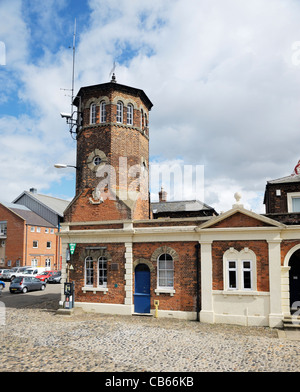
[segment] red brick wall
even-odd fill
[[[47,234],[45,231],[46,227],[40,227],[40,232],[37,231],[37,226],[33,226],[34,228],[34,232],[31,232],[31,225],[26,226],[27,234],[26,260],[26,265],[32,265],[32,259],[37,259],[37,266],[45,267],[46,259],[50,259],[51,264],[50,267],[52,269],[59,269],[59,264],[57,261],[57,246],[58,246],[56,233],[58,229],[54,228],[54,234],[51,234],[50,228],[47,228],[49,232]],[[33,241],[38,241],[38,248],[33,248]],[[49,250],[47,247],[47,243],[49,240],[51,243],[51,247]]]
[[[210,227],[213,228],[236,227],[253,227],[270,226],[269,224],[265,223],[247,215],[237,212],[231,216],[212,226]]]
[[[226,251],[231,247],[240,252],[243,248],[247,247],[254,252],[256,256],[257,286],[257,291],[269,291],[269,278],[268,255],[268,243],[265,241],[214,241],[212,245],[213,274],[213,290],[224,290],[223,263],[223,256]]]
[[[158,242],[154,243],[133,243],[133,251],[134,261],[143,258],[150,261],[151,256],[156,249],[163,246],[168,246],[175,250],[179,256],[179,260],[174,262],[174,286],[175,292],[174,296],[170,296],[170,294],[164,294],[156,295],[155,290],[157,287],[157,261],[153,262],[154,269],[151,273],[151,308],[154,309],[154,300],[159,300],[159,309],[163,310],[186,311],[196,311],[196,253],[195,248],[196,242],[167,242],[161,243]]]
[[[283,240],[281,243],[281,265],[284,265],[284,259],[289,250],[293,248],[295,246],[300,244],[300,240]]]
[[[20,266],[24,265],[25,253],[25,246],[24,248],[25,240],[25,221],[20,217],[12,212],[4,206],[0,204],[0,221],[7,221],[7,237],[5,247],[5,266],[7,266],[7,261],[11,259],[11,265],[12,267],[16,266],[16,261],[20,258]]]
[[[71,263],[75,269],[70,271],[70,281],[76,281],[75,292],[75,300],[79,302],[104,303],[124,304],[125,296],[125,248],[124,244],[117,243],[113,244],[77,244],[74,255],[70,256],[72,257]],[[86,247],[92,247],[94,246],[98,247],[102,246],[107,248],[107,252],[111,255],[111,260],[108,261],[107,284],[108,291],[105,295],[102,291],[95,294],[92,292],[83,293],[82,289],[85,285],[84,278],[85,259],[86,255],[85,250]],[[94,269],[94,287],[97,287],[97,260],[93,259]],[[118,264],[118,270],[111,270],[112,263]]]

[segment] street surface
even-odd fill
[[[14,308],[35,307],[41,302],[56,301],[57,305],[60,300],[60,296],[61,284],[47,284],[45,290],[36,291],[32,291],[25,294],[21,293],[17,293],[11,294],[9,290],[10,282],[5,282],[6,287],[4,289],[0,297],[0,301],[4,303],[7,308]]]

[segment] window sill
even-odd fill
[[[255,297],[258,296],[262,296],[269,295],[269,292],[262,292],[254,290],[244,290],[246,291],[238,290],[215,290],[214,289],[213,294],[222,295],[226,298],[228,296],[239,296],[237,297],[251,296]]]
[[[170,296],[173,296],[175,292],[175,290],[174,289],[164,288],[159,288],[155,289],[155,291],[156,295],[165,294],[170,294]]]
[[[104,287],[100,287],[84,286],[86,287],[82,287],[83,294],[84,293],[89,292],[93,292],[93,294],[96,294],[96,292],[104,292],[102,293],[106,294],[108,290],[109,289]]]

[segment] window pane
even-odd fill
[[[300,212],[300,198],[296,197],[292,197],[292,208],[293,212]]]
[[[96,105],[94,104],[92,104],[90,108],[90,122],[91,124],[95,124],[96,122]]]
[[[101,113],[100,115],[100,119],[101,123],[106,122],[106,106],[105,102],[101,102],[100,109]]]
[[[92,257],[87,257],[85,261],[85,272],[86,280],[85,284],[88,285],[93,285],[94,277],[93,265],[93,261]]]
[[[98,282],[99,286],[105,286],[106,288],[107,282],[107,259],[104,257],[100,257],[98,260]]]
[[[244,289],[251,289],[251,272],[249,271],[244,271]]]
[[[161,287],[173,287],[174,283],[174,265],[172,256],[168,254],[163,254],[159,256],[158,263],[158,286]]]
[[[229,271],[229,288],[237,288],[237,282],[236,275],[236,271]]]
[[[236,268],[236,262],[234,261],[229,261],[229,268]]]
[[[243,261],[243,268],[246,269],[250,269],[251,267],[251,262],[249,261]]]

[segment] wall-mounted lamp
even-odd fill
[[[78,167],[71,165],[64,164],[58,163],[54,164],[54,167],[60,169],[70,167],[77,169],[78,169]]]

